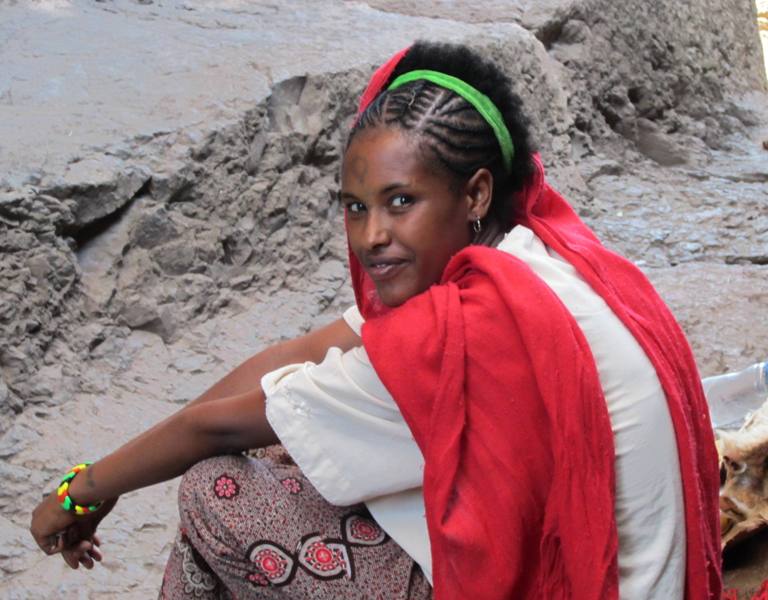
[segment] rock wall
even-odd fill
[[[62,155],[52,161],[61,171],[32,168],[24,175],[18,162],[30,154],[6,149],[7,176],[0,200],[0,296],[0,413],[6,417],[29,403],[61,404],[75,387],[60,356],[44,357],[57,333],[71,340],[71,351],[81,358],[107,334],[96,332],[91,340],[70,333],[87,321],[107,327],[149,330],[172,342],[180,324],[209,316],[250,288],[267,294],[284,286],[294,289],[322,263],[335,282],[321,296],[321,304],[342,284],[344,255],[338,238],[331,235],[336,208],[332,200],[343,132],[365,73],[364,69],[335,74],[295,75],[273,85],[268,97],[245,110],[232,122],[207,133],[159,130],[99,150],[62,148]],[[727,135],[755,124],[755,117],[733,100],[764,86],[752,8],[746,0],[739,3],[643,3],[632,5],[608,2],[491,3],[481,14],[469,3],[436,3],[420,5],[421,17],[462,22],[495,21],[495,29],[483,31],[489,53],[512,68],[518,87],[537,126],[538,136],[559,187],[579,199],[585,211],[592,195],[572,162],[594,154],[595,144],[616,143],[617,133],[631,141],[630,147],[664,165],[689,163],[708,148],[721,148]],[[176,5],[116,3],[103,20],[116,13],[177,26]],[[236,10],[197,15],[192,5],[186,5],[196,28],[215,17],[231,19]],[[383,0],[369,4],[402,20],[412,9]],[[82,4],[51,2],[51,11],[60,6],[98,20]],[[13,113],[14,85],[2,92],[6,112]],[[251,4],[251,17],[261,17],[271,7]],[[255,21],[250,22],[252,35],[259,36]],[[65,385],[50,385],[48,374]],[[686,136],[680,144],[669,133]],[[531,35],[511,24],[520,23]]]
[[[768,159],[757,138],[768,139],[766,89],[753,4],[749,1],[614,3],[607,0],[419,3],[379,0],[364,3],[295,1],[289,9],[267,1],[165,2],[158,0],[99,2],[49,0],[31,5],[0,5],[0,63],[0,315],[0,470],[6,483],[0,495],[0,569],[6,574],[0,592],[11,599],[70,595],[78,584],[57,562],[43,583],[18,504],[30,505],[68,463],[101,455],[190,399],[259,347],[334,318],[351,301],[340,207],[335,200],[340,156],[357,97],[373,65],[418,36],[474,43],[508,68],[530,114],[550,176],[606,242],[642,266],[681,319],[705,375],[763,358],[768,322],[758,317],[768,306],[766,236],[768,232]],[[82,597],[149,597],[156,591],[175,525],[173,485],[142,491],[141,501],[157,507],[156,515],[119,513],[109,534],[116,557],[90,575]],[[45,22],[45,42],[32,33]],[[76,22],[83,39],[69,35]]]
[[[357,97],[371,68],[370,63],[357,69],[295,74],[271,86],[269,93],[236,116],[204,131],[160,131],[109,144],[101,149],[82,149],[67,158],[61,172],[36,171],[22,176],[15,161],[30,152],[9,150],[9,173],[0,202],[0,239],[5,240],[0,265],[0,370],[5,401],[0,402],[0,431],[9,425],[9,416],[32,404],[60,406],[79,388],[80,363],[107,338],[138,330],[153,332],[169,343],[178,338],[179,328],[204,320],[232,303],[234,310],[280,289],[302,289],[321,310],[335,297],[345,280],[346,255],[335,196],[341,148]],[[558,150],[553,159],[567,161],[568,125],[566,102],[559,79],[540,44],[522,28],[512,25],[483,30],[492,50],[501,60],[518,65],[527,77],[518,90],[541,115],[538,137]],[[422,19],[411,24],[411,33],[380,52],[383,57],[413,38]],[[465,33],[454,23],[441,38],[458,39]],[[68,340],[50,351],[55,339]]]
[[[714,3],[702,1],[680,3],[650,2],[628,4],[603,1],[572,5],[538,27],[538,34],[555,59],[568,67],[573,92],[569,105],[575,116],[577,130],[602,138],[609,129],[635,140],[639,120],[657,122],[665,130],[693,134],[713,146],[726,134],[741,126],[741,119],[751,120],[740,109],[728,102],[744,90],[765,89],[765,74],[760,65],[760,47],[754,36],[754,8],[750,0]]]
[[[384,10],[441,18],[450,18],[473,22],[515,22],[532,32],[542,43],[551,57],[561,65],[576,137],[583,142],[582,134],[599,140],[616,131],[636,142],[638,120],[660,123],[663,129],[691,134],[716,146],[718,139],[740,127],[743,119],[753,126],[754,119],[730,101],[741,96],[745,90],[766,90],[765,73],[761,65],[761,48],[755,33],[756,8],[751,0],[712,3],[702,0],[681,3],[667,2],[618,3],[607,0],[561,0],[505,2],[429,2],[415,7],[399,0],[374,0],[368,3]]]

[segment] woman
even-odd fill
[[[558,194],[544,183],[541,163],[531,151],[520,103],[497,68],[462,47],[419,43],[394,57],[373,74],[344,155],[341,190],[357,305],[331,326],[258,355],[193,404],[71,479],[60,495],[62,502],[95,503],[189,470],[180,487],[181,532],[169,562],[161,596],[340,598],[427,598],[452,598],[717,598],[720,594],[716,456],[706,406],[688,345],[669,312],[643,276],[630,263],[604,249]],[[100,558],[94,529],[111,502],[84,517],[65,512],[51,495],[36,509],[31,531],[45,552],[62,551],[71,567]],[[274,449],[255,461],[229,456],[201,462],[204,458],[280,442],[296,464]]]

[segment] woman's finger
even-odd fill
[[[76,551],[69,549],[64,549],[61,553],[64,560],[69,567],[73,569],[78,569],[79,563],[79,559]]]
[[[93,545],[89,551],[88,549],[88,555],[93,559],[100,562],[101,561],[103,557],[102,553],[99,548],[95,545],[94,546]]]
[[[94,565],[94,562],[90,556],[87,553],[80,556],[79,559],[80,564],[81,564],[87,569],[92,569]]]
[[[78,544],[76,549],[79,555],[78,558],[79,562],[87,569],[92,569],[94,566],[94,553],[98,553],[100,554],[98,550],[91,540],[83,540]]]
[[[50,534],[40,533],[33,528],[30,528],[31,533],[36,543],[43,552],[50,555],[56,551],[57,539],[57,534]]]
[[[43,550],[46,554],[51,555],[62,551],[64,543],[64,537],[62,532],[48,536],[47,537],[45,542],[38,544]]]
[[[93,562],[88,554],[93,547],[93,544],[88,540],[82,540],[73,545],[70,545],[61,552],[66,562],[71,568],[76,569],[78,568],[80,564],[89,569],[93,567]]]

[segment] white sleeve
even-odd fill
[[[343,318],[352,330],[359,336],[361,336],[362,325],[364,324],[364,320],[357,306],[352,304],[343,314]]]
[[[359,347],[344,353],[339,348],[331,348],[321,364],[307,363],[287,366],[265,375],[261,381],[267,400],[266,412],[268,420],[279,439],[299,467],[326,500],[335,505],[347,505],[422,486],[423,479],[423,457],[396,404],[376,374],[364,349]]]

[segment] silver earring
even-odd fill
[[[476,219],[473,223],[473,230],[476,234],[480,234],[482,230],[482,226],[480,218],[476,218]]]

